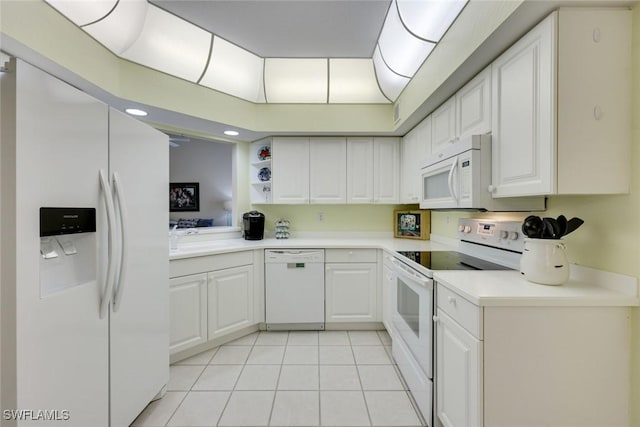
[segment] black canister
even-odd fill
[[[263,240],[264,230],[265,218],[264,214],[254,210],[243,214],[243,220],[244,236],[245,240]]]

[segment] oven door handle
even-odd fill
[[[422,288],[433,289],[433,280],[424,276],[405,266],[398,261],[393,258],[392,263],[394,265],[396,274],[397,274],[414,283],[419,284]]]

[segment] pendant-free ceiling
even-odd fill
[[[115,54],[125,59],[221,92],[255,103],[363,103],[370,104],[394,102],[464,7],[468,0],[392,0],[371,58],[264,58],[193,24],[144,0],[44,0]]]

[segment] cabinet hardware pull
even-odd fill
[[[434,323],[438,323],[439,321],[439,317],[436,315],[433,316],[433,321]]]

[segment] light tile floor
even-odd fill
[[[320,332],[262,332],[252,334],[171,365],[167,394],[161,399],[151,403],[133,423],[133,427],[281,426],[337,426],[341,427],[388,426],[401,427],[422,425],[390,355],[390,338],[385,331],[324,331]]]

